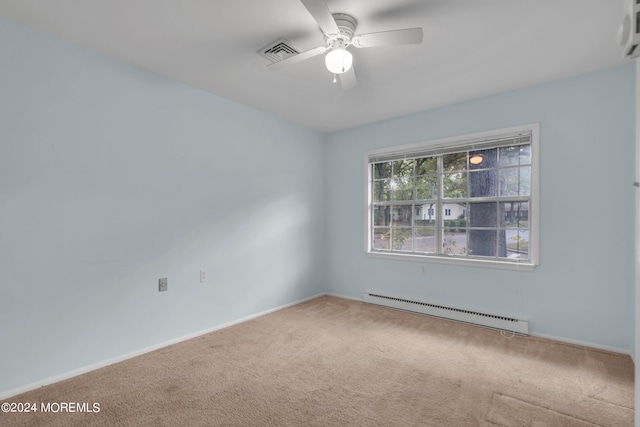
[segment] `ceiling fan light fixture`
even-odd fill
[[[325,57],[325,63],[328,70],[332,73],[337,74],[341,74],[347,72],[352,66],[353,61],[353,57],[351,53],[344,48],[333,48]]]

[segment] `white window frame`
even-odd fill
[[[439,263],[452,265],[469,266],[520,271],[532,271],[539,264],[540,224],[540,143],[539,139],[540,129],[539,123],[524,125],[422,142],[366,151],[364,155],[364,187],[365,191],[364,204],[364,246],[367,256],[371,258]],[[372,233],[372,191],[373,179],[370,158],[383,157],[411,158],[413,152],[447,150],[458,147],[460,151],[471,150],[477,145],[491,141],[515,137],[522,134],[531,135],[531,202],[529,208],[529,259],[520,261],[494,259],[453,257],[442,254],[423,254],[373,251],[371,239]]]

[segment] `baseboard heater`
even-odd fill
[[[393,296],[366,292],[364,295],[364,302],[387,307],[409,311],[466,323],[484,327],[512,332],[521,335],[528,335],[528,321],[511,317],[473,311],[415,300],[411,300]]]

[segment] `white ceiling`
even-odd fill
[[[358,21],[357,34],[412,27],[423,27],[425,39],[421,45],[353,49],[358,85],[346,92],[334,83],[320,56],[278,71],[267,70],[268,60],[258,55],[258,49],[282,36],[300,51],[324,45],[317,23],[298,0],[0,0],[0,17],[22,24],[152,71],[156,73],[319,131],[329,132],[505,91],[626,63],[616,42],[616,31],[622,16],[622,0],[326,0],[330,11],[352,14]]]

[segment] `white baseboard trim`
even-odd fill
[[[0,401],[41,387],[42,387],[74,377],[108,366],[166,347],[235,325],[299,304],[317,298],[326,294],[322,293],[304,299],[273,308],[228,322],[167,341],[145,348],[128,353],[57,375],[13,389],[5,391],[0,391]]]
[[[630,350],[604,345],[561,337],[545,334],[533,332],[529,334],[531,336],[575,345],[616,353],[624,355],[631,356]]]

